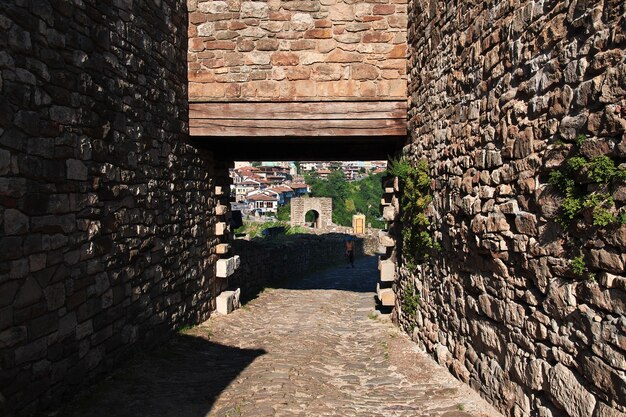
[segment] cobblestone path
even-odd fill
[[[377,271],[375,258],[358,260],[354,269],[338,268],[315,274],[277,289],[266,290],[259,297],[228,316],[217,316],[178,337],[171,343],[112,377],[72,407],[74,416],[180,416],[184,417],[293,416],[439,416],[452,417],[475,416],[501,416],[468,387],[460,383],[425,354],[418,351],[413,343],[387,320],[374,316],[374,292]]]

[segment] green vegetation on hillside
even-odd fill
[[[333,223],[344,226],[351,226],[353,214],[364,214],[366,218],[366,223],[370,223],[375,228],[385,228],[385,222],[381,220],[380,203],[383,191],[381,184],[382,174],[372,174],[361,180],[348,182],[341,170],[334,170],[326,179],[322,179],[316,174],[305,175],[306,182],[311,186],[311,197],[329,197],[333,199]]]

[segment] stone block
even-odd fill
[[[216,299],[216,310],[219,314],[226,315],[240,307],[240,290],[239,288],[234,291],[223,291]]]
[[[592,417],[596,402],[596,398],[588,391],[584,387],[578,380],[573,372],[568,368],[559,362],[551,371],[549,375],[549,392],[555,402],[567,412],[567,414],[573,417]]]
[[[230,249],[230,245],[225,243],[220,244],[216,245],[216,254],[224,254],[228,253]]]
[[[236,255],[230,258],[223,259],[217,260],[216,267],[216,276],[220,278],[226,278],[233,274],[240,265],[240,256]]]
[[[395,279],[395,264],[391,260],[379,261],[380,277],[381,282],[393,282]]]
[[[391,206],[385,206],[383,209],[383,218],[387,221],[392,221],[396,220],[398,216],[398,212],[396,210],[394,206],[390,205]]]
[[[379,300],[383,306],[386,306],[391,307],[395,305],[395,294],[391,288],[380,288],[378,291],[377,295]]]
[[[382,231],[379,235],[379,240],[381,245],[385,247],[391,247],[395,246],[395,239],[386,233]]]
[[[214,188],[214,192],[216,196],[220,196],[224,195],[224,188],[221,186],[215,186]]]
[[[215,226],[215,234],[218,236],[222,236],[228,231],[228,227],[226,223],[224,222],[217,222]]]
[[[215,214],[218,215],[225,215],[228,211],[228,206],[219,204],[221,205],[217,205],[215,209]]]
[[[18,210],[7,208],[4,212],[4,230],[6,235],[21,234],[27,232],[29,227],[29,218]]]

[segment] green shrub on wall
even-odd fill
[[[427,161],[421,159],[414,165],[406,158],[401,158],[390,162],[388,169],[388,174],[399,178],[402,194],[401,201],[402,235],[402,250],[404,259],[408,268],[413,269],[428,259],[433,249],[438,249],[440,245],[432,238],[431,223],[426,214],[425,210],[432,200],[432,196],[430,192],[430,180]]]
[[[618,213],[613,199],[611,195],[614,186],[618,183],[626,180],[626,170],[619,168],[614,160],[605,155],[588,158],[580,154],[580,148],[586,139],[585,135],[581,135],[577,138],[573,154],[567,158],[562,166],[550,172],[548,181],[564,196],[560,209],[559,222],[565,229],[577,220],[590,221],[594,226],[603,227],[613,224],[626,223],[626,212]]]
[[[573,150],[560,167],[553,170],[549,173],[549,182],[563,197],[560,207],[557,222],[568,232],[572,225],[602,228],[626,224],[626,211],[618,209],[612,196],[616,186],[626,181],[626,170],[619,167],[617,161],[606,155],[587,157],[581,153],[581,148],[587,139],[585,135],[580,135],[576,138]],[[575,277],[584,278],[591,280],[595,279],[595,273],[590,270],[585,261],[585,256],[580,252],[584,244],[573,244],[571,248],[577,255],[571,258],[569,262],[571,271]]]

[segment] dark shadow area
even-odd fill
[[[376,285],[378,277],[377,261],[377,257],[373,256],[362,256],[355,260],[354,268],[350,267],[348,263],[342,264],[337,264],[327,269],[307,274],[297,279],[285,280],[275,287],[279,288],[302,290],[337,290],[355,292],[374,293],[376,290]]]
[[[66,417],[146,417],[150,416],[171,417],[204,417],[210,410],[219,395],[239,374],[257,358],[266,353],[264,350],[244,349],[213,343],[204,337],[178,334],[162,347],[135,359],[118,370],[102,382],[86,390],[64,408],[54,415]]]
[[[236,240],[232,242],[231,254],[240,256],[241,263],[239,268],[228,280],[229,289],[241,288],[241,302],[247,302],[255,298],[266,288],[305,289],[332,289],[355,292],[375,292],[378,273],[376,256],[364,256],[364,240],[360,238],[355,239],[355,267],[350,269],[345,252],[345,240],[352,235],[340,233],[300,234],[262,239],[258,238],[251,240]]]
[[[223,160],[239,160],[243,161],[262,160],[272,161],[291,160],[302,160],[304,155],[306,160],[327,161],[376,160],[386,159],[388,155],[392,155],[400,149],[406,140],[406,136],[370,136],[322,136],[272,137],[254,136],[250,137],[230,136],[211,137],[207,136],[191,136],[193,145],[213,151],[217,157]]]

